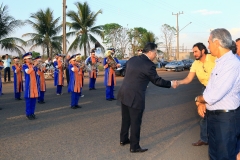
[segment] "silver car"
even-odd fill
[[[173,62],[169,62],[169,63],[165,65],[165,69],[168,71],[174,70],[175,71],[183,71],[184,69],[184,63],[181,61],[171,61]]]

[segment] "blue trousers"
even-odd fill
[[[89,78],[89,89],[91,89],[95,88],[95,86],[96,78]]]
[[[71,107],[73,107],[79,104],[78,103],[78,102],[80,98],[81,92],[80,93],[72,92],[71,93]]]
[[[207,121],[208,125],[209,141],[208,140],[209,146],[209,156],[211,160],[236,160],[237,151],[238,149],[237,147],[238,139],[240,135],[240,110],[239,108],[236,112],[220,113],[210,113],[209,111]]]
[[[200,140],[206,143],[208,143],[208,136],[207,121],[207,116],[205,116],[205,117],[200,119]],[[204,92],[205,88],[205,86],[203,86],[202,89],[201,94]]]
[[[40,96],[38,98],[38,102],[44,102],[44,97],[45,91],[40,91]]]
[[[106,86],[106,99],[110,99],[114,98],[114,93],[113,88],[114,90],[114,85],[110,86]]]
[[[57,85],[56,93],[59,94],[63,93],[62,92],[62,85]]]
[[[15,92],[15,98],[18,99],[21,97],[21,92]]]
[[[205,117],[200,119],[200,140],[204,142],[208,143],[208,138],[207,123],[207,116],[205,116]]]
[[[26,116],[28,116],[34,114],[35,110],[36,102],[36,98],[25,98],[26,106]]]

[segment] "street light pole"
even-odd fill
[[[63,48],[63,54],[66,54],[66,6],[67,8],[66,4],[66,0],[63,0],[63,25],[62,23],[63,31],[63,37],[62,41],[63,45],[62,44]]]
[[[180,12],[175,14],[172,13],[172,15],[176,15],[177,17],[177,29],[176,27],[177,33],[177,60],[179,60],[179,31],[178,20],[178,16],[181,14],[183,14],[183,10],[180,14]]]

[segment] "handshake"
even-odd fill
[[[180,84],[180,81],[176,80],[172,80],[171,83],[172,88],[176,89]]]

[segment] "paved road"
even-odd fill
[[[201,91],[201,86],[196,78],[190,85],[182,86],[175,90],[156,87],[150,83],[146,95],[146,109],[144,113],[141,134],[141,140],[140,145],[144,148],[149,148],[148,152],[134,154],[129,152],[129,145],[123,147],[119,145],[119,135],[121,119],[120,112],[120,108],[115,101],[110,102],[105,100],[105,89],[103,85],[103,77],[97,78],[96,91],[88,91],[88,80],[86,77],[83,92],[85,97],[80,99],[80,104],[83,108],[74,110],[70,109],[70,94],[67,93],[67,87],[63,88],[64,94],[61,96],[56,96],[52,80],[47,81],[46,103],[36,105],[36,115],[38,119],[30,121],[25,118],[24,111],[25,105],[24,101],[16,101],[13,97],[13,83],[7,83],[3,84],[3,92],[6,94],[0,97],[0,107],[4,108],[0,112],[0,160],[98,160],[120,160],[124,159],[135,160],[204,160],[208,159],[207,152],[207,146],[195,147],[191,146],[191,143],[199,139],[199,120],[193,100],[196,95]],[[188,71],[180,72],[172,72],[158,71],[159,75],[166,79],[182,79],[187,75]],[[124,78],[118,76],[115,96]]]

